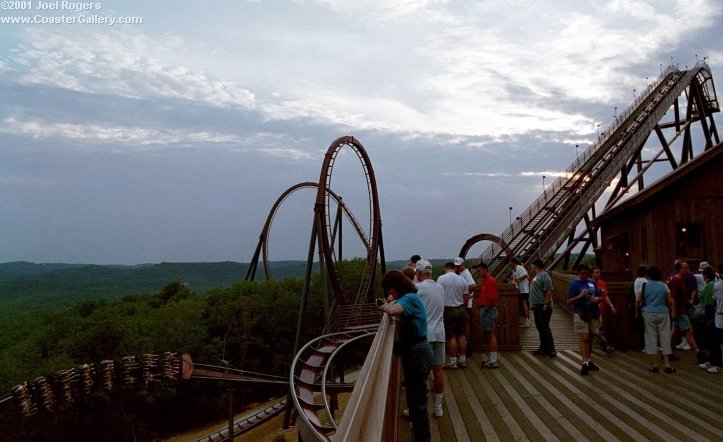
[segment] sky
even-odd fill
[[[405,259],[414,253],[431,258],[454,258],[467,238],[480,233],[501,233],[513,217],[525,210],[542,191],[543,179],[560,175],[605,126],[672,62],[683,69],[706,57],[715,78],[723,69],[723,3],[716,0],[512,0],[500,1],[407,0],[137,1],[100,0],[96,3],[10,1],[0,4],[0,262],[14,261],[131,264],[171,261],[250,261],[270,207],[283,191],[301,181],[318,181],[325,151],[339,136],[352,135],[362,143],[371,160],[378,185],[386,259]],[[269,239],[270,260],[306,259],[313,216],[314,191],[293,193],[276,214]],[[369,219],[365,177],[356,156],[349,148],[340,150],[330,185],[359,220]],[[345,229],[347,258],[362,251],[350,229]],[[30,23],[8,23],[8,17],[29,17]]]

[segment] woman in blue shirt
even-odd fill
[[[659,267],[651,266],[648,270],[648,279],[641,292],[636,298],[636,307],[641,311],[645,326],[644,334],[645,342],[645,352],[650,356],[651,364],[650,371],[655,373],[659,372],[657,350],[658,344],[661,348],[665,365],[665,373],[673,373],[677,371],[670,365],[671,343],[671,332],[670,313],[675,317],[675,306],[668,286],[661,281],[662,273]]]
[[[433,363],[433,352],[431,346],[427,340],[427,317],[424,303],[417,294],[417,289],[413,282],[398,270],[391,270],[385,274],[381,281],[381,285],[387,295],[387,302],[378,308],[391,316],[399,317],[400,339],[395,345],[401,358],[402,368],[404,373],[406,398],[415,441],[431,441],[429,417],[427,406],[427,388],[426,381],[431,371]]]

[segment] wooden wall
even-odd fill
[[[699,223],[703,225],[703,246],[699,249],[690,249],[687,257],[683,255],[691,264],[691,270],[702,260],[709,261],[715,268],[723,259],[723,187],[723,161],[711,161],[712,164],[703,165],[697,171],[661,189],[638,205],[626,208],[601,224],[602,243],[599,252],[604,271],[623,272],[629,269],[632,275],[639,264],[658,265],[665,273],[673,267],[674,261],[678,256],[676,248],[676,225],[683,223]]]

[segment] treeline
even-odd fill
[[[48,312],[75,305],[88,300],[116,300],[130,294],[155,293],[171,281],[182,282],[195,292],[202,293],[218,287],[227,287],[244,278],[249,264],[234,262],[188,263],[166,263],[125,266],[62,264],[40,264],[25,262],[0,263],[0,324],[10,319],[24,315]],[[278,279],[303,275],[304,262],[274,262],[274,275]],[[263,280],[263,271],[255,279]]]

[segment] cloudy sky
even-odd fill
[[[91,10],[40,10],[37,2],[3,2],[0,17],[29,17],[38,23],[12,24],[0,21],[0,261],[62,262],[124,264],[169,261],[250,261],[270,206],[286,188],[301,181],[317,181],[326,147],[340,135],[354,135],[366,148],[374,167],[380,191],[386,258],[403,259],[414,253],[436,258],[454,257],[466,239],[481,232],[500,233],[514,216],[523,211],[541,192],[543,174],[549,178],[567,168],[581,149],[595,139],[598,124],[602,129],[671,61],[683,68],[707,56],[714,76],[723,71],[723,3],[716,0],[515,0],[479,1],[411,0],[135,1],[99,0]],[[271,259],[305,259],[313,213],[313,191],[301,191],[290,197],[275,218],[269,249]],[[344,150],[336,163],[331,185],[360,219],[367,217],[366,185],[356,156]]]

